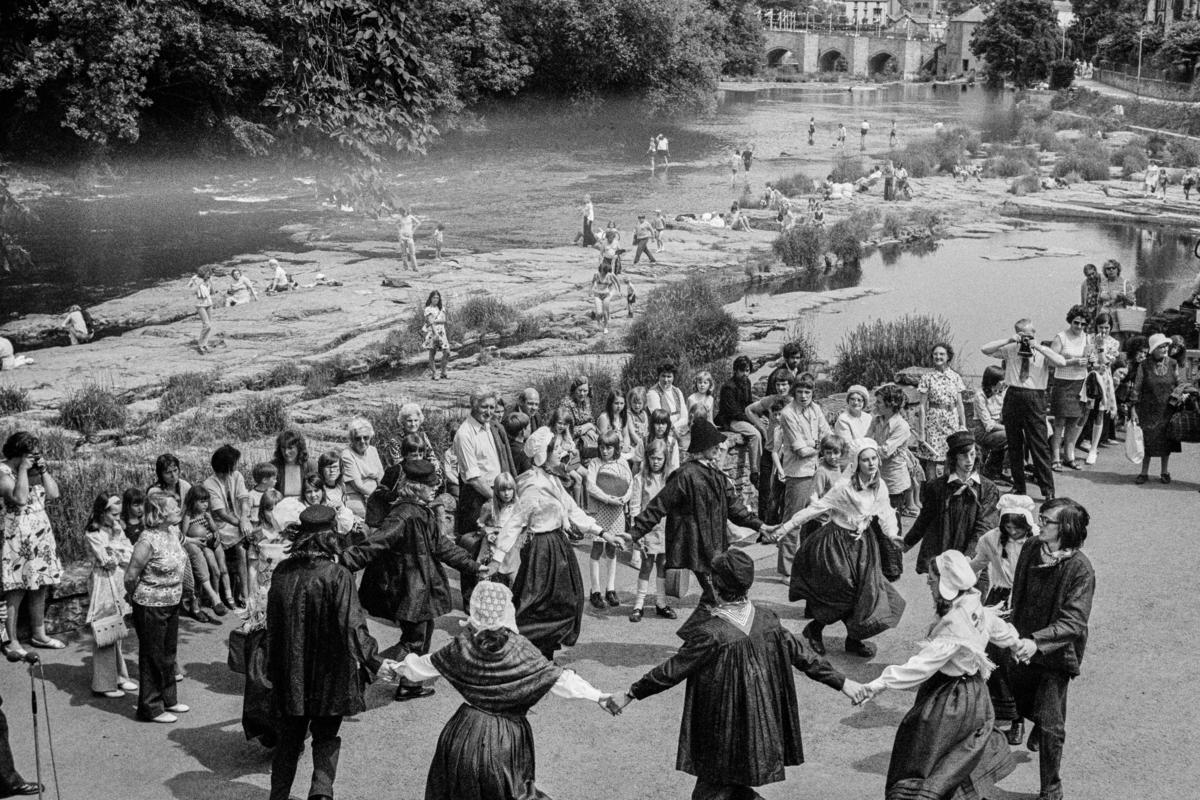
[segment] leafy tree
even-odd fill
[[[1103,39],[1123,29],[1132,29],[1135,33],[1145,12],[1145,0],[1072,0],[1071,4],[1075,17],[1068,29],[1068,38],[1072,44],[1072,55],[1088,61],[1097,54],[1098,43]]]
[[[30,265],[31,259],[28,250],[19,244],[12,231],[32,218],[31,210],[11,193],[7,173],[7,165],[0,161],[0,274],[10,273],[14,268],[20,268]]]
[[[430,57],[440,74],[446,75],[451,84],[441,86],[455,95],[458,101],[469,104],[486,95],[513,95],[523,88],[533,72],[534,53],[531,48],[509,36],[504,23],[502,4],[497,0],[425,0],[420,7],[421,25],[426,32],[425,39],[430,48]]]
[[[1174,24],[1166,33],[1154,57],[1154,61],[1159,67],[1174,72],[1180,80],[1191,81],[1197,61],[1200,57],[1200,21],[1190,20]]]
[[[1150,63],[1163,41],[1162,28],[1151,24],[1143,24],[1140,18],[1127,16],[1116,19],[1110,32],[1096,41],[1096,55],[1101,61],[1132,66],[1137,63],[1140,51],[1143,62]]]
[[[1007,78],[1018,87],[1027,87],[1047,78],[1050,63],[1057,56],[1059,48],[1059,33],[1056,14],[1050,0],[997,0],[972,35],[970,46],[973,53],[985,61],[994,78]]]

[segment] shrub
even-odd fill
[[[911,366],[931,366],[930,352],[934,344],[941,342],[951,342],[950,327],[945,319],[926,315],[908,315],[894,320],[876,320],[860,324],[846,335],[836,348],[836,362],[831,371],[834,382],[843,387],[858,383],[870,387],[894,380],[895,372]]]
[[[647,295],[645,312],[635,318],[625,334],[624,341],[631,354],[622,371],[621,382],[623,388],[638,385],[648,385],[654,381],[657,366],[667,360],[680,365],[681,374],[688,366],[705,365],[733,355],[738,345],[738,327],[736,321],[723,307],[720,294],[712,284],[704,280],[689,280],[657,287]]]
[[[1111,154],[1111,165],[1120,167],[1122,171],[1122,177],[1128,179],[1134,174],[1143,172],[1149,164],[1149,160],[1145,150],[1144,140],[1138,141],[1132,140]]]
[[[1052,90],[1064,90],[1069,88],[1073,82],[1075,74],[1075,63],[1070,60],[1063,59],[1050,62],[1049,88]]]
[[[1023,144],[1036,144],[1043,152],[1053,152],[1059,149],[1061,144],[1056,131],[1051,125],[1034,121],[1027,118],[1021,125],[1018,131],[1018,140]]]
[[[1016,178],[1012,182],[1008,191],[1017,196],[1021,196],[1026,194],[1039,192],[1041,189],[1040,179],[1038,175],[1031,174]]]
[[[336,372],[332,365],[322,363],[310,367],[304,374],[304,391],[302,395],[302,399],[313,399],[323,397],[332,393],[336,386]]]
[[[25,411],[31,408],[28,393],[25,389],[16,386],[0,386],[0,414],[11,414]]]
[[[832,252],[844,263],[848,265],[858,264],[861,259],[862,251],[860,231],[861,226],[857,225],[849,219],[843,219],[833,224],[828,230],[828,249]]]
[[[905,225],[904,218],[899,214],[889,211],[884,217],[882,224],[882,231],[885,238],[897,238],[902,231]]]
[[[987,162],[987,170],[989,174],[998,177],[1008,178],[1028,174],[1036,169],[1038,162],[1037,155],[1028,148],[1024,147],[1005,147],[998,150]]]
[[[786,265],[805,269],[813,268],[820,264],[824,253],[821,230],[814,226],[805,224],[795,226],[781,233],[774,241],[772,247],[773,251]]]
[[[790,197],[809,194],[816,190],[815,181],[802,172],[797,172],[792,175],[776,179],[773,186],[785,196]]]
[[[1179,168],[1186,168],[1200,166],[1200,145],[1190,140],[1176,140],[1169,142],[1167,149],[1171,159],[1172,166]]]
[[[228,436],[238,441],[246,441],[264,436],[275,435],[287,427],[288,423],[287,409],[282,399],[276,396],[266,396],[258,394],[250,394],[241,405],[229,412],[224,418],[222,426]]]
[[[789,324],[786,333],[787,337],[784,344],[792,344],[799,347],[801,370],[807,370],[818,358],[818,348],[816,334],[811,318],[803,316]]]
[[[841,155],[831,170],[830,177],[834,183],[853,183],[866,174],[862,159]]]
[[[169,376],[165,388],[158,400],[158,416],[160,420],[165,420],[181,412],[198,406],[215,391],[216,377],[215,373],[187,372]]]
[[[932,208],[924,207],[917,207],[910,213],[910,223],[914,226],[928,231],[931,236],[935,234],[936,230],[943,222],[940,212]]]
[[[123,427],[127,419],[127,409],[115,393],[95,383],[88,383],[79,389],[70,393],[60,406],[58,425],[90,435],[97,431]]]
[[[1075,171],[1084,181],[1104,180],[1109,177],[1109,158],[1107,150],[1101,142],[1085,138],[1077,141],[1067,152],[1060,155],[1054,166],[1054,175],[1060,178]]]
[[[908,144],[902,152],[899,160],[908,170],[911,177],[916,178],[923,178],[928,177],[936,172],[938,168],[938,159],[933,139],[923,139]]]
[[[509,324],[517,322],[520,313],[508,303],[494,296],[481,294],[469,297],[457,310],[455,314],[458,322],[464,329],[477,331],[481,333],[503,333]]]
[[[301,383],[305,380],[307,373],[301,365],[294,361],[286,361],[276,365],[262,378],[259,385],[263,388],[276,388]]]
[[[598,359],[594,360],[590,359],[569,369],[557,369],[552,372],[538,374],[532,377],[529,386],[538,391],[543,411],[548,413],[560,405],[569,398],[570,383],[578,376],[586,376],[589,383],[593,415],[597,416],[603,411],[608,394],[612,391],[621,389],[611,367]],[[681,378],[677,373],[676,379],[677,384]],[[691,392],[685,389],[685,395]]]

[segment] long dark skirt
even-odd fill
[[[870,529],[861,537],[830,522],[802,538],[795,557],[789,587],[789,601],[807,600],[807,614],[823,626],[843,620],[850,638],[863,640],[898,625],[906,604],[894,587],[883,577],[877,542]]]
[[[988,679],[987,684],[996,719],[1002,721],[1016,720],[1018,716],[1014,696],[1012,691],[1010,675],[1015,660],[1010,650],[989,643],[986,649],[987,656],[997,666]],[[992,587],[984,603],[988,606],[994,606],[1008,599],[1012,590],[1007,587]]]
[[[563,530],[532,534],[521,553],[521,563],[512,586],[518,630],[549,658],[558,648],[574,645],[580,632],[584,603],[583,580],[575,556]]]
[[[896,733],[886,784],[886,800],[976,800],[990,796],[993,785],[1016,768],[1003,734],[993,729],[994,715],[984,679],[980,675],[951,677],[939,672],[920,687],[913,708],[905,716]]]
[[[492,714],[464,702],[449,720],[441,733],[428,775],[425,798],[431,800],[549,800],[548,796],[537,790],[535,784],[535,758],[533,737],[530,725],[523,714]]]

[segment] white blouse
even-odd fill
[[[832,522],[843,529],[855,531],[860,534],[865,531],[873,517],[878,517],[880,525],[885,535],[892,539],[898,539],[899,528],[895,512],[889,501],[887,485],[881,480],[877,480],[873,486],[858,488],[853,475],[841,479],[827,493],[810,504],[781,525],[774,534],[778,537],[785,535],[807,522],[828,513]]]
[[[993,528],[982,536],[976,545],[976,553],[971,562],[971,566],[977,573],[986,566],[988,570],[989,584],[992,587],[1011,588],[1016,564],[1024,545],[1037,537],[1030,535],[1019,541],[1009,541],[1006,548],[1007,556],[1002,555],[1002,549],[1000,545],[1000,528]]]
[[[938,672],[954,677],[979,673],[986,679],[994,667],[985,654],[986,645],[990,642],[1002,648],[1014,648],[1021,640],[1016,629],[982,605],[978,592],[972,590],[956,599],[950,611],[935,623],[920,651],[904,664],[887,666],[879,678],[867,684],[874,692],[885,688],[904,689],[917,687]]]
[[[581,699],[597,703],[604,694],[571,669],[564,669],[550,690],[552,694],[565,699]],[[434,679],[442,675],[433,664],[431,654],[419,655],[411,653],[396,667],[396,672],[411,681],[422,682]]]
[[[570,524],[584,534],[597,535],[602,534],[602,527],[579,507],[559,479],[536,467],[518,476],[516,511],[503,522],[493,546],[493,559],[502,561],[517,540],[521,532],[527,527],[531,535],[565,528]]]

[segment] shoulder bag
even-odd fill
[[[111,612],[102,616],[94,618],[90,624],[97,647],[103,648],[108,647],[125,638],[128,634],[121,608],[120,595],[118,595],[114,577],[110,574],[108,578],[109,587],[112,594],[113,604]]]

